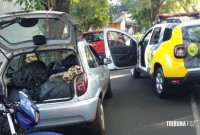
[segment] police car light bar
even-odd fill
[[[168,14],[158,14],[157,17],[162,18],[176,17],[186,16],[190,17],[199,16],[200,15],[200,11],[195,12],[182,13]]]
[[[195,12],[181,13],[167,14],[158,14],[156,20],[157,25],[159,23],[163,23],[163,21],[166,21],[168,23],[181,23],[181,21],[182,20],[178,19],[177,18],[182,17],[190,17],[190,19],[199,19],[200,17],[200,11]],[[178,17],[176,18],[174,18],[174,17]]]

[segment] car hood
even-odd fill
[[[0,48],[7,52],[13,52],[27,49],[43,47],[48,46],[48,47],[53,46],[59,46],[74,45],[76,48],[76,43],[78,39],[78,24],[76,20],[75,20],[67,14],[62,12],[50,11],[21,11],[23,12],[18,12],[6,14],[2,16],[0,16]]]

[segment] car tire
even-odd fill
[[[136,69],[138,68],[132,68],[131,71],[131,75],[133,79],[138,78],[140,78],[140,72]]]
[[[94,121],[92,122],[90,126],[91,126],[91,135],[105,135],[105,123],[104,114],[102,101],[100,98],[97,105],[96,117]]]
[[[110,80],[109,79],[108,85],[107,92],[106,90],[105,98],[112,98],[112,93]]]
[[[162,68],[158,68],[155,73],[154,79],[156,90],[156,94],[157,92],[158,97],[163,98],[164,98],[168,97],[169,93],[168,95],[169,89],[170,88],[166,85],[164,76]]]

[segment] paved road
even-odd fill
[[[120,71],[113,71],[112,74],[111,81],[113,93],[114,95],[112,99],[105,100],[104,105],[106,121],[106,135],[170,135],[200,135],[200,131],[198,127],[197,128],[193,127],[193,123],[189,123],[194,121],[194,115],[197,120],[199,118],[198,113],[200,110],[198,110],[197,105],[200,109],[200,92],[198,91],[199,87],[184,87],[171,93],[170,99],[161,99],[157,97],[154,91],[153,81],[147,77],[143,76],[139,79],[132,79],[129,70],[122,70]],[[85,125],[77,125],[79,126],[62,127],[58,129],[54,129],[53,131],[57,131],[66,135],[89,135],[89,128]],[[188,122],[186,127],[168,127],[166,121],[177,121]],[[197,121],[195,125],[200,125]]]
[[[132,80],[129,74],[129,71],[125,70],[126,71],[114,72],[113,75],[122,74],[127,75],[119,78],[113,78],[112,81],[113,91],[115,95],[111,101],[105,101],[105,108],[107,124],[107,135],[168,135],[175,135],[179,134],[184,135],[195,135],[196,133],[195,127],[167,127],[167,121],[194,121],[193,114],[191,104],[191,100],[190,93],[188,88],[181,88],[182,93],[180,95],[180,91],[176,90],[175,92],[171,93],[171,98],[163,100],[157,97],[154,91],[154,87],[153,82],[150,78],[144,77],[137,79]]]

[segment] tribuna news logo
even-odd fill
[[[166,121],[167,125],[167,127],[195,127],[197,121]]]

